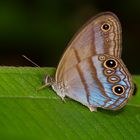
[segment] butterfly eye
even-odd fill
[[[116,85],[114,86],[113,86],[112,90],[114,94],[118,95],[122,95],[125,91],[124,87],[121,85]]]
[[[104,66],[107,68],[116,68],[117,66],[117,62],[113,59],[108,59],[110,60],[106,60],[104,63]]]
[[[102,30],[104,31],[108,31],[110,28],[110,24],[106,23],[104,23],[101,27]]]

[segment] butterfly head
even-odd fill
[[[98,76],[100,77],[101,81],[105,91],[106,95],[106,100],[104,106],[103,104],[103,108],[109,109],[116,110],[123,107],[127,102],[130,96],[132,95],[133,91],[133,86],[131,77],[129,73],[121,59],[117,57],[115,57],[108,55],[98,55],[100,56],[96,57],[98,62],[97,62],[100,66],[103,69],[97,69]]]

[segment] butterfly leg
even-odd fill
[[[52,86],[52,87],[58,96],[61,97],[62,101],[66,102],[65,101],[65,94],[64,90],[59,87],[54,83]]]
[[[62,101],[66,102],[65,98],[65,94],[63,93],[58,93],[57,91],[57,95],[61,97]]]
[[[95,106],[91,105],[89,105],[89,110],[92,112],[97,112],[97,108]]]

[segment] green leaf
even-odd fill
[[[1,67],[0,70],[0,137],[2,140],[9,139],[19,140],[20,139],[28,139],[33,140],[37,139],[60,140],[66,139],[71,140],[93,140],[99,139],[106,140],[110,139],[112,140],[127,139],[131,140],[140,139],[140,92],[135,95],[125,108],[119,111],[109,111],[101,109],[98,109],[98,112],[91,112],[84,106],[79,103],[67,98],[65,103],[61,100],[51,88],[46,88],[38,92],[35,90],[42,85],[43,78],[46,74],[53,75],[56,69],[52,68],[39,68],[21,67],[17,68],[13,67]],[[140,76],[134,76],[133,78],[135,83],[139,86],[140,80]]]

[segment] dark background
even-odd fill
[[[31,0],[8,0],[0,1],[0,65],[17,66],[31,66],[33,65],[21,57],[23,53],[35,62],[42,67],[56,67],[64,50],[74,34],[83,24],[96,14],[100,12],[107,11],[111,11],[115,13],[119,18],[122,24],[123,34],[123,52],[122,57],[130,72],[134,74],[140,74],[140,24],[140,0],[115,0],[117,1],[109,0],[49,0],[37,0],[39,1]]]

